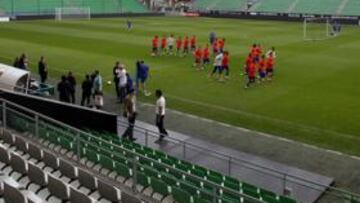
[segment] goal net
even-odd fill
[[[322,40],[327,39],[334,36],[332,32],[332,27],[329,18],[306,18],[304,19],[303,30],[303,36],[304,40]]]
[[[90,9],[89,7],[67,7],[63,8],[56,8],[55,11],[55,19],[59,21],[63,20],[72,19],[83,19],[90,20],[91,16]]]

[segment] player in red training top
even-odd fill
[[[219,44],[219,40],[220,39],[216,38],[213,43],[212,45],[213,53],[214,55],[218,55],[217,54],[219,50],[218,51]]]
[[[266,76],[266,60],[265,55],[262,55],[260,60],[258,64],[258,70],[260,78],[260,81],[264,81]]]
[[[252,55],[250,52],[248,56],[247,56],[244,68],[245,70],[245,74],[248,75],[250,65],[251,65],[253,58],[252,60]]]
[[[202,66],[202,50],[200,46],[195,50],[194,54],[195,60],[194,67],[196,67],[196,70],[200,70],[203,69]]]
[[[192,52],[196,50],[196,36],[193,35],[190,41],[190,45],[191,49]]]
[[[250,52],[253,59],[257,58],[256,57],[256,51],[257,45],[255,44],[253,44],[251,48],[251,51]]]
[[[260,57],[262,53],[262,49],[260,44],[258,44],[255,49],[255,59],[257,63],[260,61]]]
[[[161,55],[165,54],[166,53],[167,39],[166,35],[164,35],[161,40]]]
[[[152,40],[152,56],[154,56],[158,55],[158,46],[159,40],[157,34]]]
[[[207,67],[208,64],[210,64],[210,60],[209,53],[210,55],[209,51],[209,47],[208,44],[206,44],[204,49],[203,52],[203,58],[202,56],[203,62],[203,66],[206,67]]]
[[[189,38],[190,37],[186,36],[183,42],[183,55],[187,55],[189,52]]]
[[[255,83],[256,71],[256,63],[255,58],[251,63],[249,67],[248,74],[248,81],[245,87],[245,88],[249,88],[251,84]]]
[[[273,56],[272,52],[271,54],[270,52],[269,56],[266,61],[266,72],[268,80],[271,81],[273,77],[274,71],[274,66],[275,62]]]
[[[181,37],[177,37],[179,38],[176,40],[176,55],[182,56],[181,55],[181,51],[180,53],[182,45],[182,41]]]
[[[219,39],[218,42],[219,51],[222,52],[224,52],[225,42],[225,38],[221,38],[223,39]]]
[[[229,63],[230,59],[229,52],[227,51],[222,52],[224,53],[222,61],[222,67],[225,72],[225,77],[228,78],[229,76]]]

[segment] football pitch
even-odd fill
[[[343,26],[343,31],[339,37],[321,41],[303,41],[303,32],[302,23],[202,18],[156,17],[132,18],[134,29],[130,31],[125,30],[126,18],[99,19],[56,22],[52,20],[20,21],[0,24],[0,62],[11,63],[16,56],[25,53],[29,56],[31,69],[36,73],[38,60],[41,55],[45,56],[49,65],[49,76],[54,79],[71,69],[75,73],[79,84],[85,74],[98,68],[105,81],[112,80],[112,69],[114,62],[118,60],[126,65],[128,70],[134,73],[136,59],[144,59],[151,69],[151,77],[148,84],[150,91],[160,88],[164,91],[169,108],[237,126],[256,130],[322,147],[360,156],[360,29],[355,26]],[[226,37],[226,48],[230,53],[230,79],[223,83],[207,77],[210,67],[204,71],[197,71],[192,67],[193,57],[189,56],[182,58],[174,56],[150,57],[151,40],[154,35],[172,34],[176,36],[196,35],[203,46],[207,42],[210,31],[215,31],[218,37]],[[243,65],[251,45],[255,42],[267,48],[275,45],[277,52],[276,69],[274,81],[244,90],[246,78],[240,74],[243,70]],[[141,101],[153,103],[154,97],[139,96]],[[106,86],[106,94],[115,94],[113,86]]]

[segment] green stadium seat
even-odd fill
[[[188,182],[180,182],[180,188],[184,190],[185,191],[189,192],[190,194],[194,195],[198,193],[197,188],[198,188],[197,186],[192,184]]]
[[[167,185],[165,182],[157,178],[153,177],[151,177],[151,179],[150,184],[153,189],[153,191],[162,195],[163,196],[167,196],[169,193]]]
[[[186,191],[176,187],[173,187],[172,189],[172,193],[174,200],[178,203],[188,203],[192,202],[191,195]]]
[[[165,173],[161,173],[161,179],[170,186],[176,186],[177,184],[177,178],[169,174]]]
[[[280,196],[279,201],[279,203],[296,203],[296,201],[295,200],[284,196]]]
[[[143,186],[145,188],[149,186],[150,185],[149,182],[149,177],[144,174],[144,173],[137,171],[137,184],[139,184]]]
[[[193,203],[212,203],[212,201],[210,200],[205,199],[201,197],[195,196],[193,196]]]
[[[120,176],[126,179],[131,177],[131,170],[124,164],[117,162],[115,162],[115,172]]]
[[[143,172],[144,172],[146,176],[153,177],[158,177],[158,174],[155,170],[148,166],[142,166]]]
[[[206,172],[201,171],[203,170],[196,169],[192,169],[190,170],[191,174],[192,174],[202,178],[206,177]]]
[[[276,203],[278,202],[277,197],[278,196],[274,193],[270,191],[262,189],[260,189],[260,193],[261,199],[269,203]]]
[[[85,155],[88,160],[96,164],[99,163],[99,158],[98,153],[92,150],[86,149],[85,150]]]
[[[208,175],[207,177],[207,181],[208,180],[217,184],[221,185],[223,182],[223,181],[222,177],[210,175]]]
[[[260,198],[260,194],[258,192],[258,188],[252,185],[246,183],[242,183],[242,190],[243,194],[245,194],[252,197],[256,198]]]
[[[109,157],[105,155],[100,155],[99,158],[100,160],[99,161],[102,167],[107,168],[105,169],[113,170],[114,168],[114,164],[113,160]]]

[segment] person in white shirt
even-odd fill
[[[136,97],[134,89],[130,89],[132,90],[129,90],[128,94],[125,99],[124,106],[123,116],[127,118],[129,123],[128,127],[122,136],[123,138],[127,138],[131,141],[135,141],[137,139],[133,137],[133,129],[134,127],[137,114],[136,111]]]
[[[161,142],[165,136],[168,136],[168,133],[164,127],[164,120],[166,109],[166,101],[163,95],[161,90],[156,90],[155,94],[157,98],[156,105],[156,126],[158,127],[160,135],[160,138],[155,142]]]
[[[271,49],[266,52],[266,56],[267,58],[271,55],[269,54],[272,54],[272,57],[275,58],[276,58],[276,54],[275,47],[272,47]]]
[[[222,72],[223,66],[222,68],[223,53],[219,52],[216,56],[214,60],[214,67],[213,71],[209,74],[209,77],[212,77],[217,71],[219,74],[219,78]]]
[[[171,34],[167,39],[168,49],[168,53],[169,55],[173,55],[173,51],[175,40],[173,36],[173,34]]]
[[[125,99],[126,95],[126,90],[127,80],[126,71],[124,67],[124,65],[120,65],[118,71],[117,70],[118,83],[120,95],[119,99],[119,103],[123,103]]]

